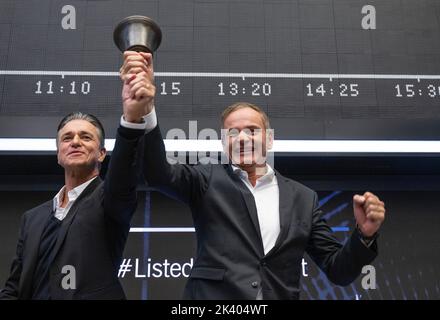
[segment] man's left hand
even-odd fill
[[[377,196],[370,192],[366,192],[362,195],[354,195],[353,200],[353,205],[354,213],[357,225],[360,230],[365,237],[370,237],[374,235],[378,230],[383,222],[385,218],[385,204]]]

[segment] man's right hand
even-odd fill
[[[154,99],[156,89],[154,83],[154,72],[152,55],[149,53],[130,51],[126,51],[124,54],[124,62],[120,70],[120,76],[123,83],[122,96],[124,117],[126,121],[136,123],[142,121],[142,117],[150,113],[154,106]]]

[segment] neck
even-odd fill
[[[260,177],[265,175],[267,172],[267,168],[266,163],[259,165],[245,166],[247,165],[241,166],[239,166],[242,170],[247,171],[249,181],[255,188],[256,182]]]
[[[90,170],[86,171],[78,170],[65,170],[65,194],[78,186],[99,175],[99,171],[96,167],[94,170],[90,171]]]

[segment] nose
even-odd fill
[[[247,141],[251,140],[251,135],[249,131],[247,130],[241,130],[239,133],[239,140],[242,141]]]
[[[251,135],[250,134],[244,130],[240,132],[238,141],[240,150],[244,152],[247,152],[252,150],[253,148],[253,144],[254,142]]]
[[[80,144],[81,139],[80,139],[79,135],[75,135],[71,141],[71,145],[74,146],[79,146]]]

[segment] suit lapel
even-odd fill
[[[84,199],[90,195],[102,181],[99,176],[92,181],[75,201],[62,223],[56,243],[52,253],[53,260],[56,256],[63,243],[68,231],[70,226],[73,221],[83,199]]]
[[[232,179],[236,182],[235,185],[239,191],[246,205],[248,213],[254,227],[254,231],[256,232],[257,237],[259,241],[258,250],[264,256],[264,251],[261,233],[259,225],[257,210],[254,197],[247,187],[237,174],[234,173],[232,167],[229,165],[227,168],[228,173]]]
[[[293,213],[293,208],[295,201],[295,194],[291,188],[288,184],[286,178],[282,176],[279,172],[275,170],[279,191],[279,204],[280,226],[280,232],[276,242],[273,248],[269,251],[268,255],[277,250],[286,238],[290,227]]]

